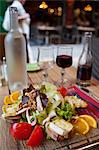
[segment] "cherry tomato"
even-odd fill
[[[65,87],[61,87],[57,90],[60,92],[63,97],[65,97],[67,94],[67,89]]]
[[[32,132],[32,133],[30,137],[27,142],[27,145],[32,147],[40,145],[44,139],[44,134],[41,126],[40,125],[36,125],[33,131]]]
[[[22,140],[27,140],[30,136],[32,132],[32,128],[31,124],[25,123],[27,122],[23,122],[21,123],[15,123],[11,125],[10,129],[9,129],[11,134],[15,139]]]

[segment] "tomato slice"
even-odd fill
[[[30,136],[32,132],[32,128],[31,124],[25,123],[27,122],[23,122],[21,123],[15,123],[11,125],[10,129],[9,129],[11,134],[15,139],[22,140],[27,140]]]
[[[65,87],[61,87],[57,90],[60,92],[63,97],[65,97],[67,94],[67,89]]]
[[[44,134],[41,126],[40,125],[36,125],[33,131],[32,132],[32,133],[30,137],[27,142],[27,145],[32,147],[40,145],[44,139]]]

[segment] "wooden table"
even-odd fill
[[[56,149],[60,150],[77,149],[74,147],[85,146],[85,145],[87,146],[92,143],[94,143],[95,144],[98,139],[99,142],[99,128],[92,130],[85,136],[79,135],[72,137],[69,139],[63,142],[45,141],[42,146],[33,149],[37,150],[52,150]],[[24,150],[26,149],[31,150],[27,148],[26,148],[23,141],[21,144],[19,141],[15,141],[11,136],[9,133],[9,128],[10,122],[7,121],[0,118],[0,150]],[[53,68],[49,70],[49,77],[53,83],[59,80],[60,76],[60,71],[58,67],[54,66]],[[38,71],[40,72],[29,73],[30,78],[31,78],[34,83],[41,82],[42,80],[42,71]],[[91,91],[99,97],[99,81],[97,81],[94,79],[92,79],[92,84],[89,88]],[[8,94],[8,89],[5,85],[5,87],[0,88],[0,117],[2,112],[1,108],[3,104],[3,100],[4,96]],[[71,67],[71,68],[66,69],[68,73],[72,78],[74,81],[76,77],[76,72],[74,68]],[[99,148],[99,144],[96,148],[92,148],[92,150],[94,149],[95,150]],[[98,126],[99,127],[99,123]],[[81,150],[80,148],[79,150]]]
[[[59,32],[61,29],[61,27],[57,27],[51,26],[41,25],[43,26],[38,25],[37,28],[38,30],[44,32],[45,34],[45,44],[48,45],[49,43],[49,33],[54,31]]]
[[[90,32],[95,33],[95,28],[93,27],[88,27],[78,26],[77,29],[77,35],[76,36],[77,38],[77,42],[78,44],[81,37],[81,41],[82,43],[84,33],[86,32]]]
[[[85,27],[79,26],[78,25],[77,30],[85,32],[95,32],[95,28],[93,27]]]

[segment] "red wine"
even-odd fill
[[[86,65],[80,65],[78,66],[77,75],[77,79],[84,80],[84,81],[89,80],[91,79],[92,65],[88,65],[84,64]]]
[[[56,60],[56,64],[60,67],[65,68],[70,67],[72,64],[72,57],[67,55],[61,55],[57,56]]]

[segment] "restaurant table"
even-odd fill
[[[77,39],[76,44],[77,42],[78,44],[81,37],[81,42],[83,42],[82,39],[83,41],[83,37],[82,37],[85,32],[90,32],[95,33],[95,28],[93,27],[89,27],[77,26],[77,33],[76,37]]]
[[[85,32],[94,32],[95,30],[95,28],[93,27],[87,27],[79,26],[78,25],[77,30]]]
[[[75,150],[79,149],[78,150],[88,149],[88,147],[92,146],[92,149],[90,150],[98,150],[99,148],[99,122],[97,119],[98,124],[98,128],[96,129],[91,129],[89,133],[85,136],[81,135],[76,135],[72,137],[71,138],[61,142],[49,140],[48,142],[47,140],[40,146],[33,149],[35,150],[56,150],[54,149],[61,150],[70,150],[68,149]],[[28,149],[26,150],[31,150],[31,148],[27,148],[24,141],[23,142],[15,141],[11,136],[9,133],[9,131],[10,121],[6,120],[1,117],[0,117],[0,150],[23,150]],[[49,74],[49,79],[54,83],[58,82],[60,78],[60,70],[55,64],[50,70],[49,68],[48,76]],[[37,72],[28,73],[29,81],[30,82],[35,83],[33,84],[42,82],[43,77],[42,72],[42,70],[40,70]],[[98,97],[99,97],[99,81],[98,81],[93,78],[92,79],[91,84],[88,88],[92,93]],[[3,100],[4,96],[8,95],[8,87],[6,86],[2,87],[0,87],[0,116],[1,116],[2,110]],[[76,72],[75,68],[71,67],[66,69],[67,73],[70,75],[71,79],[75,82],[76,76]],[[96,145],[98,146],[95,146]],[[80,149],[79,148],[80,146]],[[82,147],[84,148],[81,148]]]
[[[49,33],[54,31],[59,32],[60,31],[60,27],[49,26],[43,25],[40,26],[39,24],[37,27],[38,30],[44,32],[45,34],[45,44],[48,45],[49,43]]]

